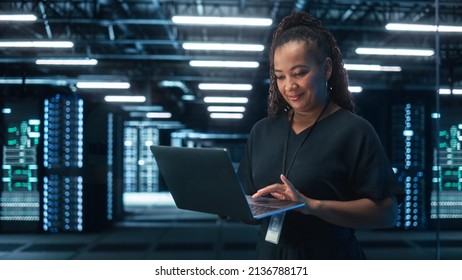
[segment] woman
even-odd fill
[[[285,200],[301,201],[305,203],[304,207],[286,213],[284,217],[278,217],[282,222],[281,232],[271,233],[275,222],[268,219],[261,222],[258,252],[260,259],[360,259],[364,257],[354,234],[354,229],[371,229],[392,227],[396,221],[398,209],[398,197],[403,193],[403,188],[397,184],[385,153],[373,127],[365,120],[354,114],[354,101],[348,89],[348,81],[341,54],[333,36],[320,21],[305,13],[292,13],[282,21],[274,32],[270,56],[270,83],[268,117],[256,123],[251,132],[239,170],[239,174],[247,192],[255,198],[268,195]],[[268,234],[277,234],[276,241],[269,239]]]

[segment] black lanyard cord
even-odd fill
[[[287,153],[288,145],[288,141],[291,128],[292,130],[292,125],[295,112],[293,111],[291,116],[290,119],[289,127],[285,143],[283,154],[282,174],[283,174],[287,177],[293,164],[294,164],[296,157],[300,149],[311,134],[313,131],[316,125],[326,110],[330,102],[328,99],[323,109],[310,129],[303,139],[299,146],[297,148],[291,161],[289,167],[288,165],[287,171],[285,170],[286,164]]]

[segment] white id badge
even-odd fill
[[[271,216],[271,218],[266,235],[265,240],[272,243],[277,244],[278,244],[280,235],[282,230],[283,223],[285,214],[285,212],[282,212],[282,213]]]

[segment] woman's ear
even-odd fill
[[[324,65],[325,69],[325,79],[327,82],[330,78],[332,73],[332,59],[330,57],[326,57]]]

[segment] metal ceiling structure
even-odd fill
[[[0,22],[0,41],[39,40],[69,40],[75,44],[71,49],[50,49],[0,48],[0,80],[20,78],[24,81],[29,78],[40,78],[42,82],[64,90],[76,91],[74,83],[83,77],[114,77],[131,82],[130,94],[146,95],[148,105],[161,105],[173,113],[174,117],[194,127],[210,121],[201,97],[209,94],[198,89],[199,82],[225,83],[249,83],[253,85],[252,93],[230,92],[237,96],[247,95],[250,99],[244,119],[231,124],[227,123],[226,128],[243,126],[237,122],[251,123],[265,114],[268,80],[268,51],[272,32],[279,21],[292,11],[308,11],[323,21],[335,35],[346,63],[396,65],[402,67],[402,72],[377,72],[349,71],[350,84],[362,86],[365,92],[369,90],[435,90],[435,56],[425,57],[390,57],[355,54],[355,48],[362,47],[414,48],[435,49],[435,34],[388,31],[384,27],[389,22],[404,23],[435,24],[435,1],[323,0],[304,1],[300,0],[65,0],[1,0],[0,5],[0,14],[35,14],[38,20],[32,22]],[[440,33],[441,85],[448,87],[462,87],[462,36],[458,33]],[[273,24],[268,27],[242,27],[186,26],[173,24],[171,18],[176,15],[272,18]],[[181,47],[183,42],[262,43],[266,47],[264,52],[210,51],[185,50]],[[260,66],[255,69],[244,69],[194,68],[189,65],[189,60],[217,60],[258,61]],[[441,25],[462,25],[462,1],[439,1],[439,20]],[[88,57],[98,59],[98,64],[94,66],[47,66],[35,64],[36,58]],[[7,98],[17,92],[16,85],[3,85],[2,95]],[[159,83],[166,80],[183,82],[185,88],[166,87]],[[195,101],[186,101],[181,98],[186,92],[196,97]],[[96,92],[91,96],[101,98],[103,94]]]

